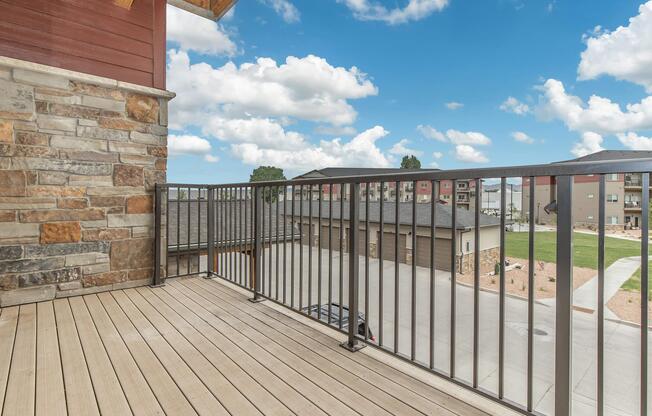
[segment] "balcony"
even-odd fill
[[[624,206],[625,211],[635,211],[640,212],[641,210],[641,202],[639,201],[625,201]]]
[[[294,319],[273,306],[248,302],[248,295],[227,284],[198,278],[187,278],[168,282],[164,287],[131,289],[2,309],[0,323],[2,362],[0,377],[3,381],[4,415],[63,415],[67,414],[100,415],[162,414],[175,415],[377,415],[458,414],[480,416],[487,414],[399,370],[398,362],[389,365],[368,353],[353,354],[337,346],[344,338],[340,334],[328,335],[310,325],[310,321]]]
[[[157,188],[159,270],[155,283],[191,275],[205,275],[217,281],[195,280],[205,286],[224,280],[248,292],[252,298],[287,310],[288,315],[309,320],[315,326],[340,334],[344,350],[356,351],[353,360],[370,350],[402,361],[409,370],[425,373],[481,396],[481,402],[504,406],[494,414],[518,413],[568,415],[572,406],[576,414],[591,414],[601,407],[617,414],[636,415],[648,382],[635,376],[645,362],[636,346],[647,333],[648,316],[639,327],[603,319],[597,320],[597,333],[621,333],[607,339],[574,336],[571,327],[583,334],[596,330],[596,318],[605,316],[605,298],[599,299],[590,308],[570,304],[573,289],[571,205],[574,175],[599,174],[650,170],[649,162],[630,161],[500,168],[382,175],[365,177],[333,178],[204,186],[196,194],[207,193],[205,201],[176,201],[168,197],[173,189],[189,185],[166,184]],[[497,210],[496,217],[482,214],[478,203],[468,212],[461,202],[437,203],[397,202],[392,195],[379,202],[361,196],[360,187],[382,182],[432,181],[436,202],[439,185],[457,175],[464,178],[501,178],[501,186],[506,186],[508,178],[557,176],[556,253],[553,303],[535,301],[535,259],[526,260],[529,283],[524,297],[508,297],[507,274],[501,267],[493,278],[487,277],[497,264],[505,264],[507,210]],[[340,184],[337,194],[319,201],[282,191],[288,187],[309,186],[333,189],[332,183]],[[599,383],[617,367],[618,378],[628,389]],[[497,290],[486,290],[478,283],[490,278],[500,283]],[[534,226],[524,247],[534,253]],[[606,215],[606,189],[596,200],[603,201],[602,213]],[[583,351],[581,357],[570,354],[574,347]],[[506,191],[497,203],[506,207]],[[529,210],[535,213],[537,201],[531,200]],[[648,309],[648,298],[641,295],[640,302]],[[605,351],[609,351],[609,367],[605,366]],[[290,201],[273,196],[290,194]],[[606,235],[604,222],[597,234]],[[465,247],[465,254],[451,248]],[[471,235],[475,243],[463,243]],[[581,380],[571,374],[587,374]],[[604,245],[596,249],[606,254]]]
[[[642,183],[640,179],[628,179],[626,178],[624,182],[624,186],[626,190],[641,190],[642,188]]]

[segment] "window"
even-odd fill
[[[592,199],[594,198],[594,194],[590,193],[592,194],[587,194],[587,198]]]
[[[612,181],[618,181],[619,179],[619,174],[608,174],[607,176],[607,180]]]
[[[616,194],[609,194],[607,197],[607,201],[610,202],[618,202],[618,195]]]
[[[595,218],[591,215],[590,215],[588,216],[587,217],[588,220],[592,220]]]
[[[470,243],[468,240],[466,243],[466,251],[469,252],[470,252]]]
[[[618,224],[618,216],[609,216],[607,219],[607,223],[611,225],[615,225]]]

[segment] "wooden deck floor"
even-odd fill
[[[0,316],[0,407],[3,415],[163,415],[353,415],[485,415],[480,411],[365,354],[349,352],[339,347],[336,340],[263,304],[251,304],[244,295],[218,282],[194,278],[170,282],[163,288],[138,288],[2,309]]]

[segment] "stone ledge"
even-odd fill
[[[116,80],[112,79],[88,74],[21,60],[2,56],[0,56],[0,66],[30,71],[63,77],[73,81],[79,81],[106,87],[123,89],[127,91],[140,93],[146,95],[161,98],[172,99],[177,95],[172,92]]]

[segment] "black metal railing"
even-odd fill
[[[156,188],[156,244],[157,266],[154,284],[161,284],[168,278],[199,274],[224,279],[252,291],[254,300],[270,300],[347,334],[346,349],[355,350],[369,344],[525,414],[539,414],[540,396],[554,390],[554,405],[546,411],[557,416],[571,415],[573,399],[573,289],[573,185],[575,176],[596,175],[598,192],[597,261],[597,332],[595,350],[595,409],[599,416],[605,412],[605,233],[606,175],[616,173],[641,173],[643,188],[648,188],[652,159],[463,170],[416,172],[358,177],[344,177],[211,185],[159,184]],[[557,220],[554,302],[545,307],[535,300],[536,224],[530,220],[527,233],[527,291],[522,300],[515,300],[508,292],[506,274],[507,185],[510,180],[522,181],[524,198],[521,218],[532,218],[541,205]],[[648,403],[648,210],[641,211],[641,243],[639,392],[640,414],[646,414]],[[512,315],[511,302],[521,302],[525,322],[524,379],[509,379],[508,370]],[[499,217],[482,214],[482,185],[493,178],[501,185]],[[475,189],[472,212],[458,207],[457,180],[474,181]],[[554,308],[554,329],[545,343],[537,341],[536,314],[550,316],[549,308]],[[555,201],[541,200],[529,188],[537,177],[551,177]],[[535,374],[553,369],[548,388],[537,392]],[[439,193],[443,182],[452,183],[450,200],[443,204]],[[481,278],[498,279],[495,291],[481,287]],[[491,365],[480,355],[492,348]],[[429,188],[429,194],[417,199],[416,190]],[[359,191],[377,185],[378,195]],[[641,205],[649,206],[649,193],[643,192]],[[519,385],[525,386],[522,394],[509,393]],[[492,333],[490,345],[484,341],[484,333]],[[553,342],[549,355],[540,349]],[[404,192],[411,194],[407,202],[402,202]],[[496,372],[482,370],[495,364]],[[389,183],[397,192],[390,197]],[[469,275],[471,283],[462,282]]]

